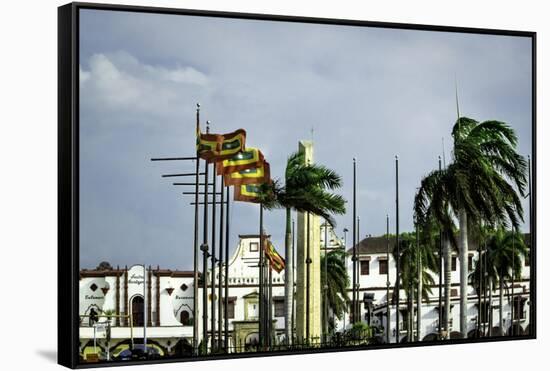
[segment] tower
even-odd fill
[[[299,212],[297,218],[297,226],[296,231],[297,235],[296,284],[296,336],[299,341],[308,339],[313,342],[315,338],[320,339],[321,335],[321,292],[320,261],[320,221],[318,216],[311,214]],[[306,163],[313,163],[314,159],[313,145],[313,141],[299,141],[299,152],[305,154],[305,159]],[[309,289],[307,283],[309,275]],[[309,256],[309,269],[308,266],[308,254]],[[309,335],[307,332],[309,327]]]

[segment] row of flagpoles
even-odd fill
[[[258,203],[260,207],[260,235],[259,264],[259,342],[262,347],[270,346],[272,330],[271,325],[271,270],[280,272],[285,268],[285,263],[265,234],[263,226],[263,209],[260,199],[261,185],[272,182],[268,163],[259,149],[246,146],[246,131],[241,129],[225,134],[211,133],[208,120],[205,134],[201,132],[200,121],[200,104],[196,106],[196,157],[153,158],[152,161],[183,160],[195,160],[195,173],[167,174],[162,177],[172,177],[195,176],[195,182],[177,182],[173,185],[194,185],[194,192],[183,192],[183,194],[194,195],[194,235],[194,295],[193,318],[193,348],[196,355],[200,353],[198,306],[199,308],[199,251],[203,252],[202,273],[202,327],[203,331],[202,342],[202,352],[208,351],[209,342],[211,352],[229,350],[228,309],[228,287],[230,190],[233,186],[234,201]],[[219,254],[216,258],[216,219],[217,205],[219,205]],[[202,242],[199,246],[199,205],[203,205],[203,213]],[[208,258],[211,258],[210,295],[208,295]],[[211,240],[209,245],[209,216],[208,211],[212,205],[211,227]],[[216,262],[218,269],[218,291],[216,295]],[[204,160],[204,172],[200,172],[200,159]],[[216,179],[220,177],[219,191],[216,190]],[[208,329],[208,320],[210,308],[210,333]],[[211,170],[213,178],[209,184],[209,174]],[[201,184],[199,176],[204,176],[204,180]],[[203,195],[203,201],[199,202],[199,195]],[[198,190],[202,184],[203,192]],[[216,314],[216,301],[218,302]]]

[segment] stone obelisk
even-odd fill
[[[297,233],[296,286],[296,336],[299,341],[305,341],[314,342],[319,341],[321,334],[321,288],[320,265],[320,222],[319,217],[310,213],[298,213],[296,233]],[[305,162],[312,164],[314,160],[313,142],[304,140],[299,142],[299,152],[305,154]],[[309,251],[309,274],[308,273],[308,249]],[[309,289],[307,284],[306,284],[309,276]],[[306,332],[309,327],[309,334]]]

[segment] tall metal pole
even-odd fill
[[[359,251],[356,261],[356,268],[357,272],[356,275],[356,279],[357,281],[355,285],[356,289],[356,314],[357,322],[361,322],[360,309],[360,283],[359,285],[360,279],[360,262],[359,257],[360,253]],[[358,245],[359,245],[361,240],[360,235],[360,216],[357,216],[357,236],[356,240]]]
[[[216,266],[216,201],[215,193],[216,191],[216,181],[217,177],[216,174],[215,163],[212,163],[212,182],[213,186],[212,221],[212,239],[211,246],[212,244],[211,261],[211,330],[211,346],[213,351],[217,350],[216,349],[217,342],[216,335],[216,310],[215,306],[216,300],[216,278],[215,276]]]
[[[514,291],[515,279],[515,228],[516,227],[512,226],[512,261],[511,284],[511,336],[515,336],[515,327],[514,329],[515,318],[514,318],[516,310],[515,301]]]
[[[228,185],[226,188],[226,196],[227,200],[226,209],[226,217],[225,224],[226,222],[225,233],[225,253],[226,259],[224,279],[225,288],[224,311],[225,324],[224,327],[225,334],[224,341],[224,348],[227,354],[229,351],[229,328],[228,305],[229,301],[228,297],[229,293],[229,289],[228,285],[229,281],[229,229],[230,207],[230,190]]]
[[[222,314],[223,304],[222,306],[223,290],[223,278],[222,270],[224,259],[224,251],[223,247],[224,239],[224,180],[223,175],[221,175],[220,188],[220,192],[221,196],[220,201],[220,208],[219,231],[219,250],[218,273],[218,330],[218,348],[221,349],[222,345],[223,318]]]
[[[488,275],[487,270],[488,252],[487,248],[486,239],[484,235],[484,249],[483,272],[483,291],[484,311],[483,332],[483,336],[486,336],[487,332],[487,322],[488,312],[487,305],[488,305],[487,301],[487,297]]]
[[[292,305],[291,328],[291,341],[288,343],[290,344],[294,343],[295,319],[295,298],[296,296],[294,292],[294,285],[293,283],[291,290],[293,290],[292,301]],[[295,246],[296,248],[295,239],[295,222],[293,218],[292,223],[292,253],[296,255],[296,251]],[[296,261],[296,256],[292,256],[292,265],[291,269],[293,270],[293,278],[295,273],[296,265],[295,267]]]
[[[386,276],[387,280],[386,285],[386,337],[386,343],[390,344],[390,330],[391,320],[390,297],[390,286],[389,263],[390,248],[389,231],[389,215],[386,215],[386,262],[387,266],[386,271]]]
[[[264,238],[263,233],[263,206],[264,205],[260,204],[260,222],[259,231],[260,239],[259,254],[259,343],[262,350],[265,343],[265,333],[264,304],[264,273],[263,266],[264,262],[263,249]]]
[[[397,154],[395,157],[395,171],[396,203],[396,283],[395,287],[396,295],[396,343],[400,342],[399,310],[400,300],[400,248],[399,225],[399,160]]]
[[[198,294],[199,296],[198,288],[199,250],[198,235],[199,231],[198,229],[199,219],[199,170],[200,162],[198,150],[196,151],[195,170],[195,196],[194,219],[194,254],[193,258],[194,266],[193,280],[194,278],[193,289],[193,354],[197,356],[198,352],[199,335],[198,332],[199,323],[197,313],[198,315]],[[196,117],[196,124],[197,128],[200,128],[200,104],[197,102]]]
[[[439,288],[438,303],[439,307],[438,314],[438,339],[441,339],[442,328],[443,316],[442,288],[443,284],[443,237],[441,227],[439,229],[439,235],[438,258],[438,270]],[[439,169],[440,173],[442,169],[441,156],[438,156]]]
[[[146,355],[148,355],[147,344],[147,329],[146,331],[147,325],[147,307],[148,305],[146,291],[146,282],[147,277],[146,266],[147,265],[143,264],[144,277],[143,282],[143,289],[144,305],[143,334],[144,350]]]
[[[352,292],[351,315],[351,324],[354,324],[356,321],[356,276],[357,272],[356,268],[357,254],[357,244],[356,237],[357,239],[356,210],[356,160],[357,159],[353,158],[353,207],[352,205],[353,212],[352,220],[353,226],[352,231],[353,241],[352,272]]]
[[[306,239],[306,343],[309,343],[310,330],[310,273],[311,258],[310,256],[310,214],[308,211],[306,214],[307,221],[306,226],[307,224]]]
[[[477,337],[481,337],[482,329],[482,320],[481,316],[482,310],[482,291],[483,271],[482,267],[483,265],[482,261],[483,255],[483,248],[480,242],[478,249],[478,278],[479,282],[478,293],[478,309],[477,332],[478,330]],[[480,233],[483,233],[481,224],[480,226]]]
[[[324,295],[324,303],[323,308],[324,312],[323,314],[324,326],[324,330],[325,342],[328,336],[328,249],[327,251],[328,245],[328,224],[325,219],[324,228],[325,226],[324,233],[324,268],[325,282],[323,287]]]
[[[203,282],[203,348],[206,354],[208,348],[208,299],[207,292],[208,270],[208,261],[207,261],[209,253],[208,240],[208,201],[209,203],[208,176],[209,164],[205,160],[204,181],[204,199],[203,222],[203,242],[200,249],[203,251],[203,273],[202,271]],[[207,125],[206,132],[209,133],[209,123],[207,120]],[[213,196],[213,202],[215,202],[215,198]]]
[[[418,223],[414,223],[416,224],[416,238],[417,260],[417,278],[418,282],[417,289],[417,303],[416,320],[417,318],[416,327],[416,341],[420,341],[421,331],[421,320],[422,314],[421,316],[422,306],[422,284],[423,286],[422,277],[422,257],[420,249],[419,230]]]

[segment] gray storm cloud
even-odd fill
[[[81,195],[81,267],[94,267],[103,259],[119,265],[142,263],[180,269],[192,269],[193,211],[186,197],[160,174],[193,170],[193,163],[150,163],[151,156],[193,155],[195,102],[202,102],[202,118],[211,120],[214,132],[225,132],[245,127],[249,145],[261,148],[271,164],[272,177],[282,177],[287,156],[296,149],[299,139],[314,139],[316,160],[338,171],[344,178],[343,195],[351,201],[352,157],[358,157],[358,213],[361,217],[361,235],[385,232],[385,214],[389,214],[394,226],[394,154],[400,155],[401,230],[412,230],[412,199],[421,178],[437,166],[437,156],[443,153],[450,161],[450,130],[456,118],[455,77],[458,81],[461,114],[479,120],[496,119],[508,122],[518,132],[521,154],[531,154],[531,40],[515,37],[244,20],[83,10],[80,23],[81,149],[80,157]],[[235,246],[238,234],[258,232],[258,206],[235,202],[231,214],[231,248]],[[266,214],[266,226],[279,250],[283,253],[284,213],[276,210]],[[351,225],[351,215],[337,217],[338,232]]]

